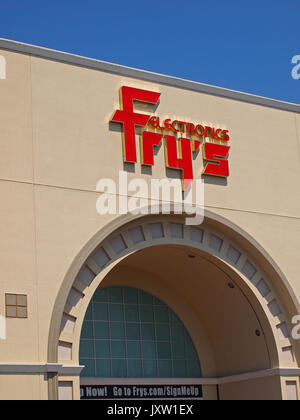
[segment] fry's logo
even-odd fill
[[[202,175],[208,175],[226,178],[229,176],[228,154],[231,147],[221,143],[226,143],[230,140],[229,131],[181,121],[168,119],[161,122],[159,117],[134,112],[134,101],[144,102],[150,104],[157,105],[161,95],[160,93],[123,86],[120,93],[120,110],[115,111],[112,121],[123,124],[123,151],[124,161],[130,163],[137,163],[137,152],[135,134],[135,126],[145,127],[147,126],[157,132],[149,131],[143,131],[140,140],[140,152],[142,165],[154,166],[154,147],[159,145],[164,141],[166,167],[181,170],[182,174],[182,183],[184,192],[189,187],[194,178],[193,169],[193,157],[195,152],[197,152],[202,144],[202,153],[205,164]],[[213,141],[219,141],[215,144]]]

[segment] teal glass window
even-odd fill
[[[201,378],[201,367],[196,349],[188,332],[181,321],[172,310],[159,299],[144,291],[132,288],[114,286],[96,291],[88,308],[81,333],[80,352],[80,364],[85,366],[82,372],[82,377],[121,378]]]

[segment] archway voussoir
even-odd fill
[[[59,357],[65,358],[66,363],[78,363],[78,354],[81,328],[85,312],[93,294],[108,273],[122,261],[126,260],[130,256],[145,250],[163,246],[167,247],[186,248],[188,253],[201,257],[206,256],[208,260],[220,267],[224,264],[224,271],[228,277],[227,283],[237,285],[245,296],[252,293],[254,298],[249,298],[249,302],[256,300],[260,313],[265,316],[272,332],[265,335],[266,340],[274,340],[275,347],[271,352],[273,360],[271,367],[284,367],[297,366],[297,351],[291,338],[291,324],[285,310],[285,305],[281,300],[272,284],[272,279],[268,278],[252,256],[247,253],[240,244],[220,231],[204,224],[198,227],[184,225],[184,220],[177,216],[151,216],[153,217],[138,218],[122,225],[102,238],[86,256],[85,261],[75,277],[64,307],[61,324],[65,323],[66,327],[60,329],[59,342],[57,342],[57,353],[59,361],[63,362]],[[265,320],[260,325],[267,325]],[[71,353],[71,360],[67,359]],[[230,270],[233,270],[231,279]],[[276,363],[276,353],[278,358]]]

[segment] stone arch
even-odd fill
[[[293,342],[291,335],[291,318],[298,310],[296,300],[292,293],[287,281],[274,262],[251,237],[228,221],[206,211],[205,223],[198,227],[185,226],[183,217],[175,216],[135,217],[132,221],[129,215],[122,217],[96,235],[79,255],[66,276],[56,303],[49,338],[49,362],[57,362],[67,365],[77,365],[78,361],[80,334],[85,312],[94,293],[106,276],[123,260],[141,250],[151,247],[166,245],[173,246],[185,246],[198,252],[205,258],[222,270],[232,279],[255,309],[268,343],[270,362],[270,368],[298,367],[298,343]],[[203,338],[202,342],[206,347],[206,355],[209,344]]]
[[[6,58],[4,56],[0,56],[0,79],[5,80],[6,78]]]

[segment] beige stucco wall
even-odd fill
[[[12,375],[0,375],[0,400],[48,400],[48,389],[45,375],[31,374],[20,374],[16,375],[10,374]]]
[[[2,50],[0,54],[6,58],[7,78],[0,81],[0,225],[0,260],[1,272],[0,295],[0,315],[4,315],[4,293],[25,293],[29,295],[29,320],[7,320],[7,340],[0,340],[0,363],[43,363],[47,361],[48,334],[54,304],[65,274],[79,252],[92,237],[115,216],[99,216],[96,211],[96,182],[102,178],[118,179],[119,170],[123,169],[121,135],[118,130],[110,130],[109,121],[114,110],[119,108],[118,90],[123,84],[159,91],[162,95],[157,115],[226,126],[231,131],[230,177],[226,186],[210,181],[205,188],[205,203],[208,209],[230,220],[256,239],[275,261],[283,272],[300,301],[299,263],[300,209],[300,116],[288,112],[151,83]],[[167,176],[162,148],[153,167],[153,178],[161,178]],[[150,177],[141,173],[141,167],[137,163],[135,174],[129,174],[129,179],[138,176],[150,181]],[[197,158],[197,174],[201,172],[201,158]],[[0,396],[3,387],[0,382]]]
[[[273,401],[282,399],[282,394],[280,390],[280,378],[274,377],[269,378],[263,378],[230,384],[225,384],[220,386],[220,400],[268,400]]]

